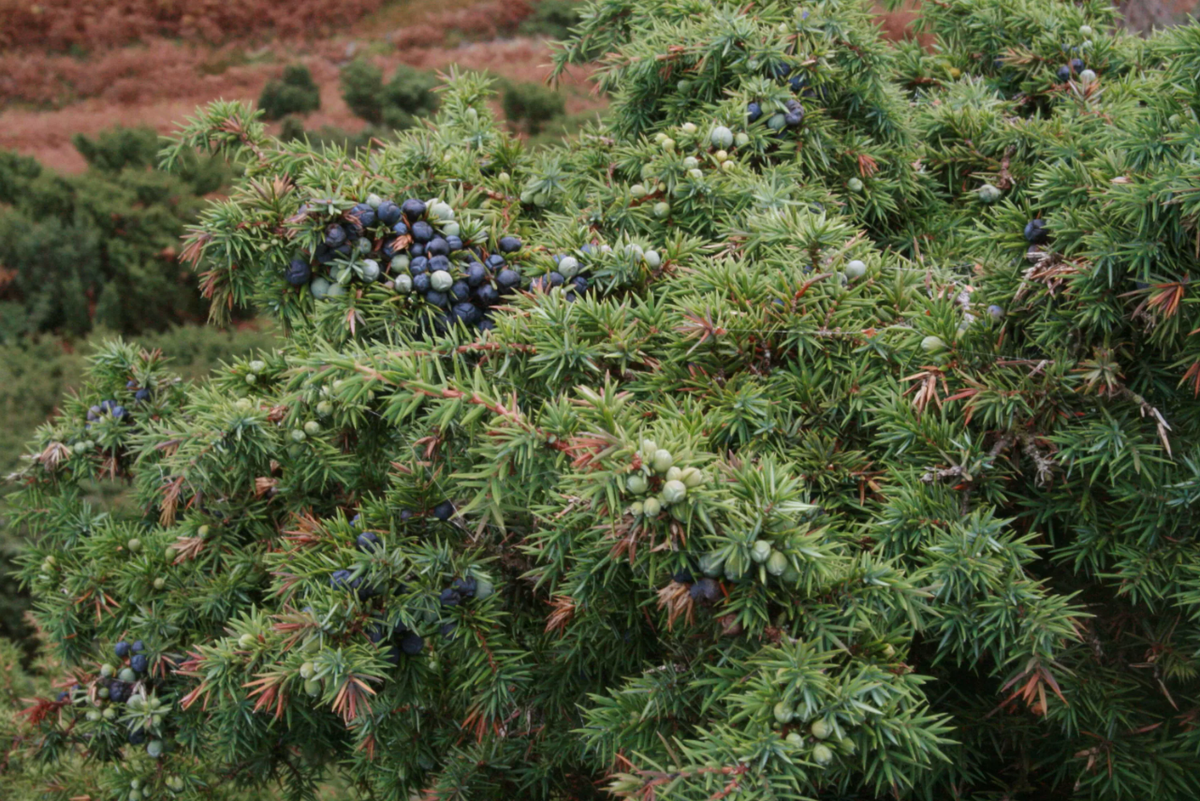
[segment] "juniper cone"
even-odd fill
[[[79,683],[73,703],[14,716],[25,751],[4,763],[21,801],[44,797],[46,764],[62,797],[119,798],[135,777],[146,797],[167,798],[176,775],[188,800],[237,791],[301,798],[335,780],[360,798],[567,799],[1191,799],[1200,794],[1200,542],[1200,304],[1195,302],[1200,27],[1190,23],[1138,40],[1115,29],[1112,7],[1099,1],[949,0],[920,6],[931,47],[883,41],[862,3],[591,2],[553,69],[598,62],[609,115],[562,146],[528,152],[490,117],[486,78],[453,73],[432,123],[358,156],[273,140],[247,107],[214,103],[178,133],[167,166],[195,147],[219,149],[245,176],[226,199],[211,205],[186,244],[219,316],[240,305],[277,316],[287,335],[277,351],[234,362],[197,386],[176,385],[162,357],[116,342],[96,356],[87,383],[38,434],[7,511],[31,539],[20,577],[34,592],[58,687]],[[380,281],[340,275],[361,257],[348,249],[324,264],[316,252],[349,234],[337,219],[372,195],[396,203],[415,238],[461,236],[454,281],[484,265],[487,317],[474,328],[393,282],[417,263],[380,259]],[[109,682],[109,700],[93,692],[117,642],[140,640],[154,681]],[[556,268],[555,255],[573,257],[590,288],[568,303],[573,285],[530,287]],[[97,505],[94,480],[125,480],[130,492],[111,509]],[[1028,222],[1042,219],[1047,240],[1036,263],[1025,259]],[[1059,83],[1055,70],[1078,56],[1097,78]],[[308,253],[314,279],[298,292],[284,277]],[[129,380],[158,388],[154,406],[127,403]],[[766,125],[793,100],[806,108],[796,127]],[[165,701],[157,720],[136,710],[145,692]],[[143,728],[159,758],[125,740]],[[363,531],[377,532],[385,548],[358,548]],[[380,623],[394,634],[375,645],[365,632]],[[992,204],[977,195],[986,183],[1004,191]],[[318,436],[291,437],[319,417]],[[473,599],[454,586],[475,579]]]

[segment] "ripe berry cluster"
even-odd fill
[[[129,423],[132,419],[127,408],[119,400],[110,398],[90,406],[86,414],[85,429],[90,431],[94,425],[106,422]],[[133,394],[133,403],[140,405],[152,399],[153,392],[151,388],[140,386],[136,380],[131,379],[126,382],[126,389]],[[96,447],[96,441],[88,438],[79,438],[73,442],[73,449],[76,454],[84,455]]]
[[[383,589],[365,581],[363,577],[354,575],[353,571],[346,569],[338,569],[331,574],[329,582],[333,589],[353,592],[359,600],[365,600],[383,593]],[[356,535],[355,546],[359,551],[372,552],[383,547],[383,541],[377,532],[368,530]],[[452,502],[445,500],[436,505],[431,512],[433,518],[442,522],[448,521],[453,516],[454,507]],[[405,509],[401,514],[401,520],[412,519],[413,513]],[[351,520],[351,525],[358,526],[361,521],[361,516],[356,514]]]
[[[1072,77],[1081,73],[1085,68],[1085,64],[1082,59],[1077,58],[1073,58],[1066,64],[1059,67],[1056,74],[1059,80],[1064,83],[1070,81]]]
[[[92,722],[121,720],[127,725],[126,741],[135,746],[145,745],[147,754],[156,759],[163,753],[162,726],[169,708],[152,691],[153,680],[149,673],[150,664],[143,641],[137,640],[132,643],[122,640],[115,644],[113,651],[119,661],[115,664],[107,663],[101,665],[94,686],[94,696],[88,696],[94,708],[87,710],[86,718]]]
[[[439,602],[444,607],[452,607],[457,606],[468,600],[475,599],[483,600],[491,595],[493,591],[493,586],[488,580],[472,576],[468,576],[464,578],[455,578],[449,587],[443,589],[439,596]]]
[[[368,639],[385,649],[384,659],[398,665],[401,654],[416,656],[422,651],[424,640],[420,635],[401,624],[391,628],[378,619],[367,628]],[[493,585],[486,579],[469,577],[456,580],[438,596],[442,606],[457,606],[465,600],[489,597],[493,591]],[[339,569],[330,576],[330,587],[352,592],[362,601],[381,594],[383,590],[348,569]],[[355,536],[355,547],[362,552],[373,553],[384,548],[383,540],[378,532],[366,529]],[[446,522],[455,512],[453,502],[446,500],[436,505],[430,514],[435,520]],[[356,527],[360,526],[363,518],[356,514],[349,523]],[[454,623],[443,624],[442,632],[448,634],[453,631]],[[401,519],[411,519],[414,515],[406,510]],[[395,592],[404,593],[406,588],[402,583]],[[393,639],[394,644],[384,642]]]
[[[673,577],[673,581],[680,584],[689,585],[689,597],[696,602],[715,602],[721,595],[720,585],[713,577],[703,576],[697,581],[693,570],[683,570],[676,573]]]
[[[548,292],[554,288],[565,286],[565,299],[569,302],[574,302],[578,295],[585,293],[590,286],[586,277],[582,273],[586,268],[575,256],[567,254],[557,254],[553,257],[555,269],[532,280],[530,288],[535,291]],[[591,255],[597,251],[595,246],[589,243],[580,248],[584,254]]]
[[[794,129],[801,125],[805,116],[805,109],[799,99],[794,97],[786,101],[782,109],[776,108],[767,118],[767,127],[778,135],[786,128]],[[795,95],[805,98],[814,98],[817,94],[811,87],[807,87],[807,77],[803,71],[793,71],[792,65],[782,62],[768,66],[768,74],[781,84],[786,84]],[[746,122],[752,126],[766,115],[762,101],[751,101],[747,106]]]
[[[1077,55],[1071,58],[1057,69],[1056,76],[1060,83],[1067,83],[1073,80],[1085,85],[1093,83],[1097,78],[1096,73],[1088,68],[1084,60]],[[1084,24],[1079,30],[1079,36],[1085,37],[1081,44],[1075,45],[1062,44],[1062,49],[1065,54],[1082,54],[1092,49],[1093,44],[1089,37],[1093,34],[1091,27]]]
[[[802,104],[794,98],[786,101],[784,109],[772,114],[767,120],[767,127],[774,132],[779,132],[786,128],[798,128],[804,119],[805,110]],[[764,112],[759,102],[753,101],[747,105],[747,123],[752,124],[757,122],[764,116]]]
[[[394,665],[398,665],[402,655],[415,656],[420,654],[424,646],[424,638],[401,623],[391,626],[376,616],[366,629],[367,638],[383,650],[383,658]],[[454,579],[439,595],[439,604],[444,607],[454,607],[472,599],[484,599],[492,595],[494,588],[490,580],[481,576],[468,576]],[[355,592],[360,600],[379,594],[379,590],[349,570],[343,569],[333,572],[330,581],[331,587]],[[384,543],[378,532],[367,530],[356,535],[355,545],[358,550],[371,553],[383,549]],[[448,500],[438,505],[435,517],[446,521],[453,514],[453,506]],[[453,620],[442,624],[442,633],[448,636],[453,633],[455,626]],[[355,526],[360,525],[361,517],[357,514],[350,523]],[[315,682],[314,676],[304,676],[307,682]],[[405,593],[405,587],[402,583],[396,592]],[[313,691],[319,691],[319,684],[313,683]]]
[[[120,421],[125,418],[127,412],[126,408],[115,400],[103,400],[99,404],[91,406],[87,413],[87,422],[86,426],[89,430],[93,424],[107,418]]]
[[[417,656],[422,652],[424,645],[424,638],[401,623],[389,627],[383,620],[376,620],[367,630],[368,639],[383,650],[383,659],[394,665],[398,665],[402,655],[413,657]]]
[[[288,266],[285,277],[296,288],[307,285],[314,298],[325,299],[342,295],[353,280],[368,284],[379,282],[401,294],[418,296],[435,310],[434,325],[444,330],[459,322],[482,331],[493,329],[492,309],[522,285],[519,267],[508,260],[524,247],[520,239],[512,236],[501,237],[490,254],[479,244],[464,243],[454,209],[440,200],[405,199],[401,204],[372,195],[364,202],[358,203],[324,228],[323,240],[309,258],[295,258]],[[327,270],[327,275],[313,275],[313,263]]]
[[[149,387],[139,387],[137,380],[131,379],[126,383],[126,388],[134,393],[135,402],[140,404],[150,399],[152,392]]]
[[[476,576],[467,576],[460,578],[455,578],[448,587],[444,588],[439,595],[439,603],[444,608],[453,608],[473,599],[483,600],[491,596],[494,590],[492,583],[486,577]],[[457,626],[456,620],[445,620],[440,627],[440,632],[444,637],[453,638]]]
[[[382,589],[366,581],[360,576],[354,576],[352,570],[340,569],[335,571],[330,578],[330,585],[333,589],[353,592],[359,600],[367,600],[382,593]]]

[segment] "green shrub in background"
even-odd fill
[[[343,100],[355,116],[374,124],[383,123],[383,71],[366,59],[359,58],[342,67],[340,71],[340,81]]]
[[[91,168],[108,173],[116,173],[126,168],[157,169],[157,154],[160,146],[158,134],[152,128],[131,128],[119,127],[101,132],[95,139],[82,134],[75,134],[72,138],[72,143]]]
[[[52,414],[65,392],[79,384],[88,344],[60,340],[52,334],[86,335],[96,324],[104,328],[92,340],[114,333],[150,332],[139,338],[146,347],[167,347],[175,356],[175,365],[190,377],[205,373],[221,359],[271,340],[271,334],[227,334],[194,327],[153,332],[182,321],[204,319],[205,305],[198,296],[194,277],[175,261],[179,235],[200,207],[202,197],[223,187],[231,174],[222,159],[184,157],[174,175],[157,170],[159,138],[151,128],[116,128],[92,137],[77,134],[71,141],[88,163],[88,172],[78,176],[60,175],[42,168],[34,159],[0,150],[0,230],[0,415],[0,476],[18,468],[27,437]],[[23,633],[21,612],[28,603],[8,571],[19,541],[6,530],[0,514],[0,637]]]
[[[506,119],[515,126],[532,135],[538,134],[550,123],[563,117],[565,113],[565,100],[561,94],[543,85],[532,83],[509,83],[504,88],[502,98],[502,106]]]
[[[153,129],[142,127],[118,127],[102,131],[94,138],[75,133],[71,143],[84,158],[90,169],[110,178],[128,169],[158,172],[158,155],[163,141]],[[199,158],[192,155],[181,159],[170,174],[179,177],[195,195],[203,196],[218,191],[228,183],[231,177],[230,167],[221,159]]]
[[[98,330],[81,342],[68,343],[47,337],[20,340],[0,346],[0,414],[5,423],[0,428],[0,473],[6,474],[15,468],[32,431],[50,416],[67,392],[78,386],[89,354],[102,342],[114,336],[112,331]],[[154,332],[130,338],[131,343],[150,350],[159,349],[165,353],[173,370],[185,380],[193,380],[204,376],[220,363],[255,348],[266,347],[277,338],[273,326],[264,325],[226,330],[207,326],[176,326],[162,332]]]
[[[0,636],[0,741],[7,744],[5,758],[0,763],[0,795],[6,799],[42,797],[57,800],[50,789],[57,781],[57,776],[65,769],[77,778],[79,786],[93,788],[97,797],[102,797],[99,782],[103,772],[98,765],[83,758],[67,758],[66,765],[53,765],[37,761],[32,752],[27,755],[23,750],[29,736],[28,713],[30,698],[55,699],[61,690],[53,682],[61,681],[62,664],[44,649],[32,664],[26,665],[32,650],[40,643],[30,634],[26,634],[26,643],[17,643]],[[52,707],[45,711],[54,714]]]
[[[124,334],[163,329],[172,324],[206,317],[206,305],[196,292],[196,277],[177,261],[179,238],[203,204],[202,197],[225,185],[231,173],[220,159],[186,157],[171,174],[153,167],[159,140],[153,130],[115,129],[94,139],[77,135],[73,141],[90,166],[82,175],[65,175],[42,169],[30,160],[6,154],[0,162],[0,224],[0,342],[47,331],[72,336],[85,335],[95,324]]]
[[[383,120],[385,128],[393,130],[403,130],[414,126],[419,118],[426,117],[435,112],[438,105],[437,96],[433,90],[438,84],[437,78],[431,73],[403,65],[398,65],[384,89]]]
[[[31,157],[21,155],[11,151],[0,150],[0,204],[10,205],[16,202],[20,194],[26,190],[30,183],[40,175],[42,171],[41,164]]]
[[[602,116],[593,111],[574,114],[569,114],[554,118],[543,127],[539,133],[528,136],[524,143],[531,151],[559,144],[565,139],[577,136],[598,124],[602,124]]]
[[[291,142],[306,140],[312,147],[335,147],[353,153],[360,149],[368,147],[372,139],[387,141],[392,138],[392,132],[380,126],[369,124],[358,130],[353,132],[334,126],[324,125],[318,128],[306,128],[302,119],[294,116],[288,116],[282,122],[279,137],[280,141]]]
[[[306,134],[305,122],[302,118],[296,115],[287,115],[281,120],[280,129],[278,136],[281,141],[289,142],[298,140],[303,138]]]
[[[290,114],[304,115],[320,109],[320,97],[319,88],[315,83],[308,68],[300,64],[285,66],[282,78],[268,82],[259,97],[258,105],[267,120],[278,120]]]
[[[384,85],[382,71],[366,59],[358,59],[343,67],[340,74],[343,98],[354,114],[372,124],[394,130],[402,130],[412,127],[418,118],[430,115],[437,109],[437,98],[433,90],[437,83],[436,78],[430,73],[402,65],[397,66],[388,83]]]
[[[567,39],[571,28],[579,22],[584,3],[577,0],[542,0],[534,6],[532,14],[519,25],[518,32],[527,36],[543,36],[558,40]]]

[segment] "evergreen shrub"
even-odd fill
[[[383,81],[383,73],[378,67],[363,59],[359,59],[341,68],[341,83],[344,100],[355,115],[374,125],[382,125],[392,130],[402,130],[414,126],[418,118],[427,116],[437,109],[437,98],[433,91],[438,81],[429,73],[402,65],[397,66],[386,85]]]
[[[186,251],[203,272],[215,314],[248,305],[276,316],[289,335],[279,348],[236,360],[193,389],[172,384],[160,361],[116,344],[98,356],[85,387],[37,437],[11,513],[34,539],[22,568],[68,693],[31,702],[24,755],[35,762],[91,755],[109,797],[203,798],[209,789],[279,783],[290,798],[312,797],[322,778],[338,773],[364,798],[707,799],[897,798],[1190,799],[1200,793],[1200,562],[1196,534],[1200,501],[1200,311],[1192,282],[1200,222],[1200,25],[1181,26],[1141,40],[1117,31],[1112,7],[1099,1],[946,0],[921,7],[933,47],[886,43],[859,2],[725,4],[708,0],[606,0],[587,4],[573,36],[556,55],[555,72],[603,55],[597,84],[613,98],[610,117],[560,147],[527,153],[488,114],[486,80],[454,74],[433,124],[361,156],[272,140],[244,106],[214,103],[182,131],[168,159],[212,147],[238,161],[245,177],[192,228]],[[407,290],[416,257],[369,267],[361,247],[406,247],[419,221],[442,233],[454,221],[465,246],[451,273],[484,264],[475,295],[516,264],[522,290],[493,305],[487,328]],[[100,473],[131,482],[131,501],[111,515],[82,502],[80,484]],[[379,229],[381,202],[424,201],[404,234]],[[64,795],[89,791],[66,769],[56,776]]]
[[[565,100],[563,96],[551,89],[535,83],[510,83],[503,89],[502,106],[506,119],[531,134],[537,134],[548,124],[565,115]]]
[[[206,202],[201,197],[217,190],[230,181],[230,170],[222,160],[187,155],[173,174],[155,168],[160,141],[152,130],[116,128],[91,138],[78,134],[72,141],[90,165],[85,174],[69,175],[43,169],[34,160],[9,154],[0,155],[0,343],[40,332],[82,336],[97,325],[123,334],[166,329],[170,324],[205,318],[205,307],[196,290],[196,278],[177,263],[181,235]]]
[[[320,109],[320,97],[319,88],[314,81],[308,68],[301,64],[294,64],[285,67],[282,78],[269,81],[264,88],[258,100],[258,107],[262,110],[264,119],[278,120],[290,115],[304,115]]]

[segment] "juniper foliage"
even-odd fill
[[[279,782],[290,797],[312,797],[319,778],[339,771],[367,798],[716,798],[1193,798],[1200,790],[1196,509],[1200,483],[1200,317],[1189,276],[1196,257],[1200,25],[1139,39],[1118,32],[1108,4],[962,0],[925,4],[933,50],[884,42],[858,3],[600,0],[587,5],[554,70],[604,54],[598,85],[613,96],[611,119],[558,148],[527,154],[488,115],[486,80],[454,74],[434,124],[363,156],[272,140],[247,108],[214,103],[183,129],[167,163],[199,146],[237,158],[246,174],[229,198],[210,205],[189,240],[215,314],[244,305],[272,312],[290,333],[280,350],[233,362],[195,390],[174,389],[156,359],[116,345],[98,358],[89,384],[39,436],[13,513],[34,539],[22,576],[38,594],[38,616],[85,702],[36,704],[42,756],[84,752],[108,762],[105,789],[125,799],[132,779],[187,798],[213,787]],[[400,288],[400,266],[369,282],[356,255],[324,265],[315,258],[331,221],[353,226],[369,198],[435,198],[455,211],[465,244],[493,254],[506,234],[524,242],[506,257],[535,279],[494,313],[491,332],[453,323]],[[114,643],[139,639],[151,660],[138,708],[112,720],[83,718],[103,663],[117,668]],[[99,471],[131,482],[136,504],[110,514],[84,504],[80,483]],[[156,389],[151,403],[86,424],[90,405],[128,400],[127,382]],[[566,256],[588,281],[587,291],[550,287]],[[284,280],[294,259],[316,261],[311,285]],[[147,727],[157,755],[124,743],[136,727]],[[171,708],[147,716],[151,695]]]

